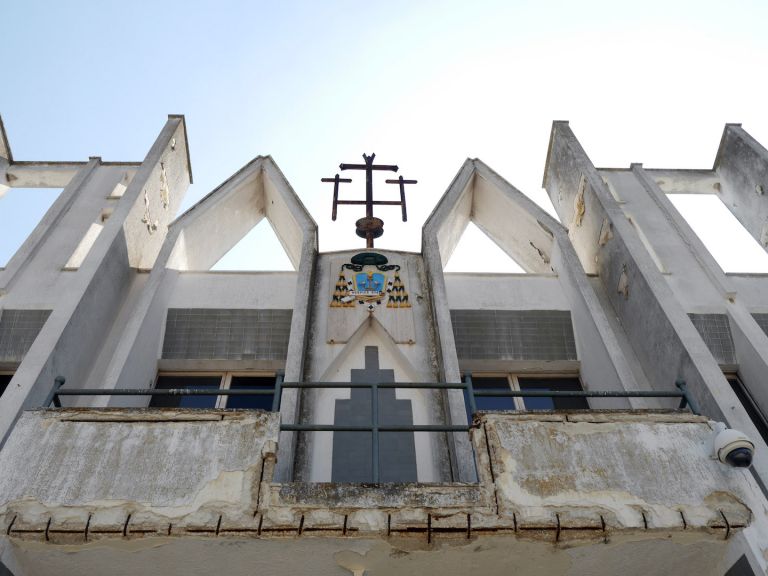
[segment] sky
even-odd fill
[[[154,1],[150,2],[0,1],[5,51],[0,109],[16,160],[84,160],[91,156],[123,161],[142,160],[170,114],[186,115],[194,180],[181,207],[186,209],[257,155],[271,154],[318,224],[322,252],[365,246],[353,233],[360,207],[340,206],[338,221],[330,221],[332,186],[319,181],[336,173],[339,162],[360,163],[362,153],[376,152],[377,162],[400,165],[400,175],[420,181],[408,189],[408,223],[401,223],[397,207],[383,207],[376,214],[385,220],[385,234],[376,247],[420,251],[422,224],[467,157],[479,158],[551,213],[552,209],[541,182],[552,120],[567,120],[596,166],[620,167],[641,161],[646,167],[711,168],[725,122],[739,122],[760,142],[767,145],[768,2],[589,1],[423,2],[410,1],[356,2]],[[265,221],[240,251],[229,255],[225,267],[284,269],[289,264]],[[25,236],[50,203],[51,191],[12,191],[0,200],[0,227],[30,221]],[[477,257],[491,252],[480,232],[470,230],[448,269],[497,269],[498,259]],[[360,198],[365,179],[357,172],[341,197]],[[384,185],[382,175],[373,191],[383,199],[396,199],[396,188]],[[0,240],[0,260],[6,260],[14,247],[12,239]],[[705,221],[705,207],[685,208]],[[732,271],[755,264],[751,257],[746,264],[728,264]]]

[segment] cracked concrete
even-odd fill
[[[256,411],[190,410],[61,409],[29,411],[23,415],[0,456],[0,468],[12,471],[0,478],[0,516],[5,552],[33,573],[62,552],[83,558],[71,566],[100,566],[101,558],[130,553],[142,559],[164,553],[175,557],[190,539],[203,539],[273,555],[298,550],[278,544],[300,538],[326,560],[319,573],[335,574],[359,564],[374,575],[401,566],[404,573],[416,573],[427,562],[466,561],[463,555],[487,559],[490,573],[499,568],[496,556],[507,549],[542,558],[555,574],[569,574],[578,563],[592,563],[592,556],[615,555],[617,546],[632,555],[638,547],[670,547],[670,558],[692,548],[708,551],[697,558],[713,560],[725,541],[750,523],[751,512],[743,502],[744,471],[727,468],[709,457],[706,447],[712,431],[706,418],[676,412],[480,413],[470,436],[477,456],[479,483],[393,484],[274,483],[279,414]],[[583,547],[593,550],[591,556],[580,556]],[[507,570],[517,561],[505,559]]]

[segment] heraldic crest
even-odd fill
[[[366,252],[353,256],[350,263],[342,264],[330,304],[331,308],[353,308],[359,305],[366,305],[371,312],[386,299],[386,308],[410,308],[409,296],[400,277],[400,266],[396,264],[388,264],[388,259],[379,253]],[[388,272],[392,272],[392,279],[388,279]]]

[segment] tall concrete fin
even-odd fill
[[[547,191],[562,221],[569,223],[568,234],[584,268],[595,272],[632,348],[652,386],[659,390],[673,390],[676,379],[684,380],[703,412],[712,418],[726,421],[755,439],[758,453],[754,466],[763,478],[768,477],[768,462],[759,460],[759,454],[768,454],[768,449],[759,437],[759,433],[724,377],[720,367],[641,240],[637,230],[626,216],[595,168],[566,122],[554,122],[544,180]],[[601,241],[606,222],[611,226],[611,239]]]
[[[0,161],[5,160],[6,163],[13,163],[13,158],[9,142],[7,136],[2,118],[0,114]]]
[[[742,128],[740,124],[727,124],[724,130],[714,167],[721,180],[720,198],[742,224],[764,249],[768,251],[768,150]]]
[[[184,117],[170,115],[163,129],[123,194],[119,207],[114,211],[123,223],[123,232],[128,249],[129,262],[132,267],[142,269],[151,269],[164,242],[168,228],[181,203],[192,178]]]
[[[6,171],[8,166],[13,162],[12,154],[3,123],[1,115],[0,118],[0,198],[6,193],[9,187],[9,183],[7,181],[7,175]]]

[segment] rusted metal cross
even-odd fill
[[[364,170],[366,174],[366,200],[338,200],[338,194],[339,182],[351,182],[351,179],[341,179],[337,173],[334,178],[321,178],[322,182],[334,182],[334,190],[332,216],[332,220],[336,220],[338,205],[366,205],[366,216],[356,221],[356,234],[365,239],[367,248],[373,248],[374,239],[380,237],[383,233],[383,221],[373,216],[373,205],[401,205],[403,221],[407,220],[404,184],[416,184],[417,180],[404,180],[402,176],[396,180],[387,180],[386,183],[398,183],[400,187],[400,201],[378,201],[373,199],[373,186],[372,175],[373,171],[390,171],[397,172],[399,168],[395,165],[377,165],[373,163],[376,154],[369,155],[363,154],[364,164],[347,164],[343,163],[339,165],[340,170]]]

